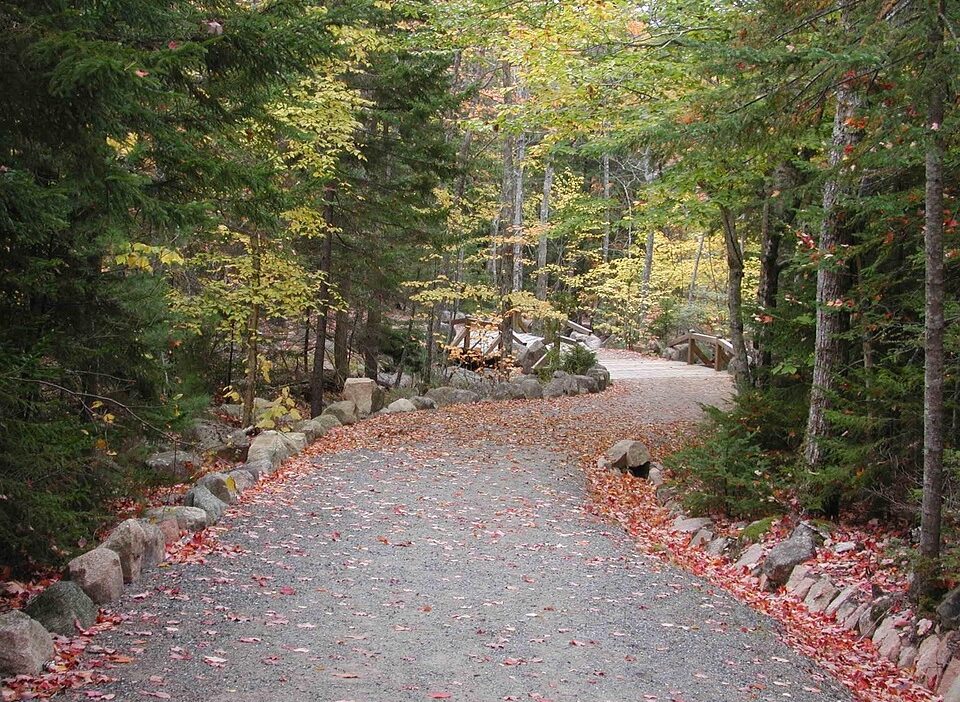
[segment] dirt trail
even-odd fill
[[[671,376],[621,381],[613,392],[547,402],[512,402],[380,418],[330,434],[290,467],[285,478],[248,495],[227,517],[219,548],[201,564],[174,565],[151,574],[119,604],[129,620],[97,639],[97,645],[134,653],[137,662],[109,671],[120,679],[97,690],[116,699],[247,700],[392,702],[439,699],[485,702],[504,700],[696,702],[849,700],[848,695],[780,641],[772,623],[708,583],[639,550],[622,531],[590,514],[585,475],[578,461],[618,432],[645,433],[656,455],[699,415],[698,402],[723,400],[729,387],[720,375],[708,377]],[[72,699],[91,699],[87,690],[70,694]]]

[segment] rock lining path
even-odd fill
[[[850,699],[846,693],[779,641],[774,624],[709,584],[636,549],[626,534],[587,513],[584,476],[570,456],[554,449],[486,441],[457,446],[445,441],[415,438],[398,449],[351,449],[307,458],[314,466],[249,496],[229,513],[220,540],[228,548],[208,556],[206,564],[174,565],[152,574],[119,603],[129,622],[97,638],[96,645],[134,652],[137,662],[111,670],[120,680],[97,689],[117,700],[169,699],[186,701],[391,702],[438,699],[483,702],[506,700],[645,702],[824,701]],[[654,365],[642,380],[622,380],[620,392],[650,424],[697,416],[697,402],[722,400],[729,388],[722,374],[683,380]],[[607,402],[603,394],[555,402],[557,415],[575,423],[577,413]],[[529,412],[534,403],[506,403],[501,413],[475,412],[487,436],[511,414]],[[437,420],[427,413],[389,418],[390,427]],[[473,415],[468,407],[452,410],[467,422]],[[72,699],[89,699],[88,690],[69,694]]]

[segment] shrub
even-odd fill
[[[554,372],[559,370],[574,375],[583,375],[597,363],[597,357],[595,353],[577,344],[565,353],[558,357],[556,347],[551,347],[546,355],[546,360],[538,370],[538,377],[544,381],[549,380]]]
[[[580,375],[584,374],[597,363],[597,357],[594,352],[580,345],[576,345],[567,353],[562,356],[560,365],[560,369],[568,373],[575,375]]]
[[[683,502],[694,512],[720,511],[737,518],[755,519],[783,512],[776,496],[779,491],[793,488],[792,475],[784,463],[779,449],[787,448],[783,434],[777,435],[775,418],[778,414],[778,406],[757,393],[743,393],[730,411],[707,407],[708,421],[701,433],[700,442],[668,457],[667,464],[677,476],[679,485],[685,491]],[[769,446],[775,439],[779,446]],[[779,409],[780,417],[785,414]]]

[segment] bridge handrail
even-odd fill
[[[733,353],[733,346],[731,342],[723,337],[709,335],[691,330],[688,333],[674,339],[667,343],[668,347],[676,346],[682,343],[688,343],[691,339],[708,344],[718,344],[726,351],[731,354]]]

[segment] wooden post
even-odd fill
[[[719,339],[714,339],[714,370],[719,372],[720,368],[720,348]]]
[[[687,361],[687,365],[692,365],[695,363],[694,350],[694,344],[696,343],[694,338],[692,332],[688,332],[687,339],[688,344]]]

